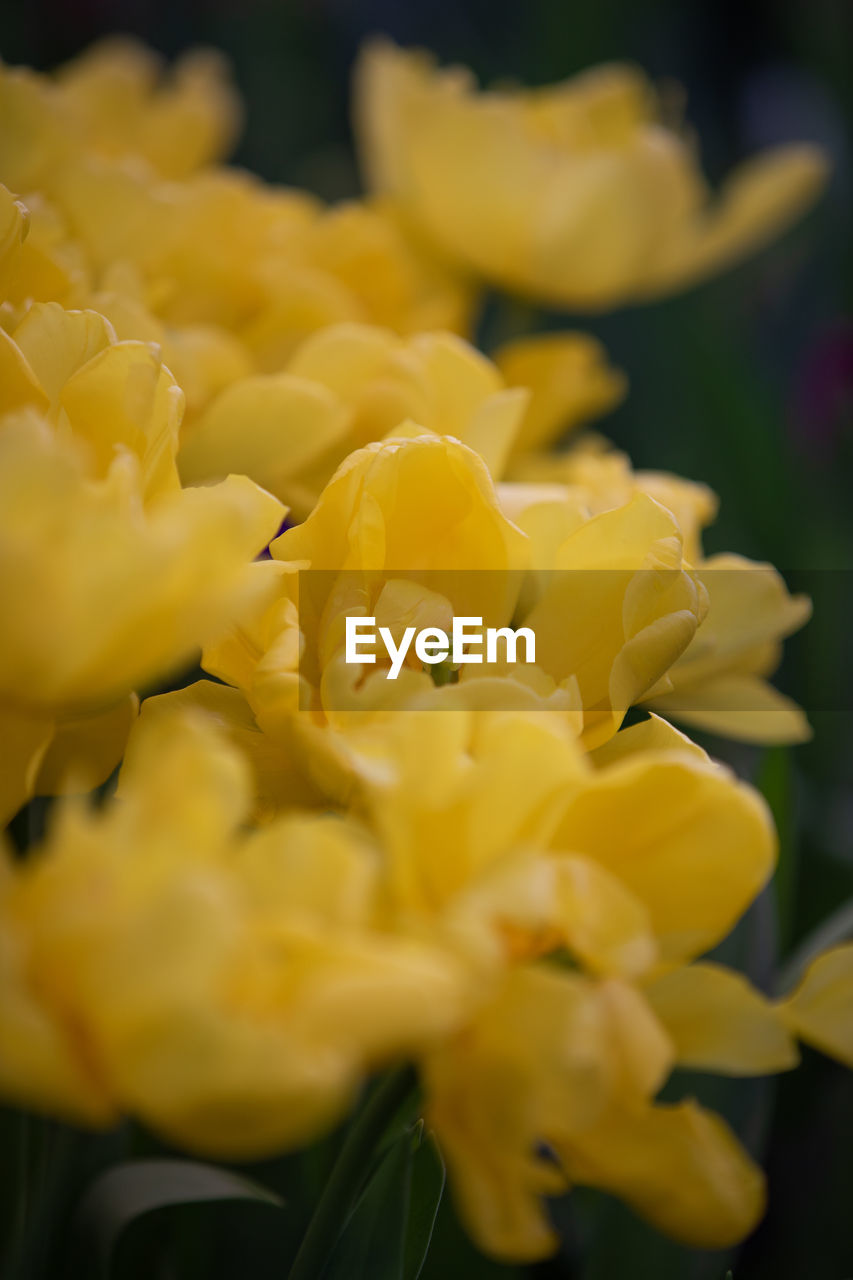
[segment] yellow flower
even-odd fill
[[[526,392],[507,389],[495,367],[473,347],[450,333],[422,333],[404,340],[391,331],[364,325],[330,325],[302,343],[279,374],[256,375],[231,384],[210,404],[200,420],[185,433],[180,456],[181,473],[188,482],[244,471],[283,500],[302,518],[308,515],[337,466],[355,449],[393,434],[409,418],[419,423],[419,431],[453,436],[481,454],[494,476],[499,476],[524,412]]]
[[[717,497],[705,486],[659,472],[633,472],[627,457],[597,437],[579,442],[561,454],[530,454],[517,461],[511,473],[519,479],[498,486],[502,508],[531,536],[533,563],[550,565],[562,538],[577,528],[590,513],[610,512],[627,506],[641,492],[672,512],[683,540],[684,558],[709,601],[708,612],[684,652],[672,663],[647,701],[668,717],[730,738],[758,742],[800,742],[811,736],[803,711],[767,681],[780,662],[782,638],[799,629],[809,619],[811,607],[807,597],[790,595],[774,567],[729,554],[705,558],[702,549],[701,533],[716,515]]]
[[[154,53],[131,39],[112,39],[94,46],[50,78],[22,69],[0,68],[0,100],[7,125],[0,151],[0,171],[19,191],[46,185],[59,164],[78,161],[84,154],[99,154],[108,159],[144,161],[164,177],[181,178],[221,158],[232,146],[240,120],[240,104],[229,82],[224,60],[212,50],[194,51],[179,61],[161,84],[161,63]]]
[[[573,973],[523,966],[510,974],[497,996],[469,1029],[424,1060],[426,1111],[447,1162],[454,1194],[465,1224],[481,1248],[507,1261],[528,1261],[553,1253],[558,1241],[544,1211],[543,1197],[566,1191],[573,1182],[600,1187],[625,1200],[663,1232],[695,1247],[718,1248],[742,1239],[758,1222],[764,1207],[763,1177],[722,1120],[691,1102],[656,1106],[651,1100],[672,1066],[673,1047],[664,1029],[637,991],[613,978],[598,984]]]
[[[630,989],[614,982],[598,985],[578,975],[543,967],[521,966],[511,972],[472,1025],[444,1047],[427,1056],[422,1065],[427,1120],[435,1131],[450,1174],[450,1184],[466,1226],[480,1247],[508,1261],[530,1260],[551,1254],[559,1241],[543,1211],[542,1197],[564,1190],[567,1182],[553,1151],[592,1124],[612,1092],[635,1091],[641,1096],[654,1090],[666,1075],[670,1056],[666,1036]]]
[[[429,56],[377,41],[364,51],[356,76],[356,108],[362,154],[371,186],[397,200],[403,212],[449,256],[490,281],[555,306],[601,308],[671,292],[723,268],[771,238],[813,202],[825,179],[826,163],[820,150],[802,144],[760,154],[736,171],[713,204],[689,139],[680,127],[668,124],[653,88],[639,70],[609,64],[547,89],[477,91],[470,74],[459,68],[438,70]]]
[[[172,493],[180,487],[175,459],[183,407],[183,394],[168,369],[163,367],[156,347],[142,342],[118,342],[109,321],[94,311],[66,311],[56,303],[33,303],[10,333],[0,330],[0,362],[6,376],[0,394],[0,413],[28,406],[45,412],[60,434],[70,434],[84,449],[92,474],[104,477],[118,454],[128,451],[138,459],[143,496],[147,499]]]
[[[249,1159],[315,1138],[343,1113],[366,1072],[416,1049],[457,1024],[464,1006],[465,988],[454,960],[423,944],[374,930],[378,866],[362,836],[340,819],[293,816],[253,834],[239,831],[248,809],[250,790],[245,763],[202,716],[153,716],[133,738],[116,799],[100,812],[67,805],[37,857],[18,868],[5,864],[1,895],[0,1025],[9,1048],[0,1067],[0,1086],[7,1097],[91,1123],[107,1123],[122,1112],[134,1114],[184,1146],[225,1157]]]
[[[3,719],[1,774],[3,815],[11,815],[38,784],[38,769],[59,724],[106,731],[114,745],[106,763],[93,745],[89,763],[102,759],[91,784],[104,778],[116,764],[128,723],[114,707],[135,689],[188,661],[197,646],[221,632],[257,589],[247,573],[248,562],[266,543],[280,522],[280,504],[245,478],[234,477],[211,489],[176,490],[143,507],[141,466],[136,455],[121,448],[104,472],[92,471],[87,445],[55,432],[31,408],[0,418],[0,591],[5,602],[6,620],[0,640],[0,703]],[[73,733],[55,741],[79,748]],[[59,761],[52,760],[49,771],[55,775]]]
[[[353,737],[352,748],[374,826],[385,844],[391,888],[403,911],[451,913],[462,933],[476,941],[483,926],[497,934],[500,955],[534,955],[562,946],[595,973],[635,976],[650,970],[659,957],[670,966],[694,959],[725,937],[770,877],[775,863],[775,840],[771,819],[761,798],[664,722],[654,719],[624,730],[588,758],[579,753],[570,720],[553,714],[446,711],[403,711]]]
[[[489,473],[478,455],[449,436],[418,436],[371,444],[350,455],[331,479],[305,523],[284,533],[270,546],[273,557],[318,571],[300,592],[300,622],[306,618],[308,679],[317,684],[327,661],[343,646],[343,612],[358,609],[368,614],[383,591],[402,578],[422,584],[445,619],[447,602],[454,614],[479,617],[488,625],[501,625],[510,618],[526,554],[526,537],[501,514]]]
[[[70,115],[76,132],[87,147],[108,157],[140,156],[165,177],[179,178],[222,158],[229,152],[237,134],[241,118],[240,102],[231,84],[225,60],[213,50],[196,50],[184,56],[164,75],[160,60],[150,49],[124,36],[100,41],[60,69],[56,77],[61,111]]]
[[[544,1256],[556,1245],[541,1200],[577,1182],[603,1187],[626,1200],[660,1229],[696,1247],[718,1247],[738,1240],[753,1227],[763,1209],[763,1179],[721,1120],[688,1102],[658,1107],[651,1101],[675,1063],[735,1074],[761,1074],[793,1066],[797,1052],[780,1013],[737,975],[707,964],[675,968],[725,935],[763,886],[774,864],[773,830],[761,800],[665,723],[654,719],[622,732],[585,762],[553,716],[401,712],[358,743],[370,814],[386,855],[389,902],[421,936],[442,936],[478,965],[485,999],[461,1032],[429,1050],[420,1062],[427,1118],[435,1129],[464,1221],[481,1247],[509,1261]]]
[[[629,707],[647,695],[664,676],[692,639],[707,607],[702,587],[684,567],[680,531],[672,514],[641,492],[625,505],[583,521],[569,508],[570,524],[566,530],[558,519],[548,561],[535,560],[535,593],[522,610],[523,621],[535,631],[537,662],[546,673],[558,681],[570,675],[577,679],[585,714],[586,743],[597,745],[616,731]]]

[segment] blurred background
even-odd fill
[[[471,66],[482,79],[544,84],[604,60],[633,59],[657,79],[681,83],[709,177],[716,182],[742,157],[763,146],[796,139],[821,143],[833,161],[832,185],[816,210],[786,238],[719,279],[671,300],[600,316],[541,316],[538,327],[583,327],[597,334],[630,379],[630,397],[600,427],[642,467],[671,470],[709,483],[722,498],[721,514],[705,540],[708,552],[732,550],[777,564],[793,587],[813,595],[816,617],[789,643],[779,684],[804,704],[816,729],[813,742],[794,749],[746,749],[708,740],[706,745],[760,785],[774,809],[783,845],[778,879],[726,945],[726,954],[766,990],[774,990],[819,929],[853,932],[853,527],[853,181],[850,140],[853,123],[853,4],[848,0],[326,0],[5,0],[0,8],[0,52],[5,61],[49,69],[109,32],[133,32],[170,57],[198,43],[215,45],[230,56],[248,113],[236,160],[271,181],[303,186],[333,201],[360,191],[348,112],[350,66],[363,39],[379,32]],[[732,1257],[694,1253],[664,1242],[603,1196],[581,1193],[553,1207],[567,1244],[558,1259],[527,1271],[489,1264],[465,1242],[446,1196],[424,1277],[581,1277],[585,1280],[709,1280],[732,1273],[734,1280],[848,1280],[853,1274],[853,1075],[807,1050],[803,1071],[775,1083],[679,1077],[670,1088],[677,1097],[691,1092],[721,1109],[769,1171],[770,1211],[754,1237]],[[129,1233],[121,1270],[128,1275],[280,1276],[291,1242],[277,1239],[262,1209],[243,1207],[197,1213],[195,1228],[178,1233],[188,1269],[160,1270],[163,1239],[177,1239],[168,1214]],[[252,1170],[300,1204],[308,1205],[326,1156],[321,1152]]]

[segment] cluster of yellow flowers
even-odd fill
[[[709,1248],[742,1238],[762,1214],[763,1176],[723,1122],[691,1101],[655,1101],[674,1065],[738,1075],[791,1068],[799,1036],[852,1064],[853,946],[820,956],[793,995],[774,1002],[705,956],[732,928],[774,872],[775,836],[764,802],[661,716],[756,742],[795,742],[809,734],[802,712],[768,684],[783,639],[809,616],[772,567],[701,552],[716,501],[706,487],[660,473],[638,473],[599,436],[554,453],[555,440],[617,402],[625,383],[594,339],[571,332],[519,339],[485,357],[467,340],[484,280],[551,302],[608,305],[681,286],[754,246],[809,202],[822,182],[821,157],[799,147],[751,163],[712,207],[688,139],[635,70],[609,67],[547,91],[475,94],[465,76],[383,45],[360,62],[357,105],[366,160],[379,194],[335,208],[222,166],[239,110],[220,60],[193,54],[165,75],[148,51],[111,42],[49,77],[0,67],[0,594],[0,805],[5,822],[32,796],[60,793],[44,842],[21,860],[8,841],[0,868],[0,1085],[5,1098],[98,1126],[130,1113],[192,1150],[247,1159],[308,1142],[346,1114],[368,1073],[411,1060],[464,1220],[481,1247],[505,1258],[538,1258],[556,1244],[543,1201],[576,1183],[609,1189],[674,1237]],[[410,664],[394,682],[343,661],[343,618],[356,613],[398,627],[467,615],[536,625],[536,665],[432,673]],[[199,652],[211,680],[137,700],[185,669]],[[123,759],[117,792],[97,806],[78,794],[105,781]],[[625,712],[639,702],[658,711],[623,729]]]

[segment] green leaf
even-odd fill
[[[350,1216],[323,1272],[323,1280],[403,1280],[413,1160],[412,1137],[410,1131],[394,1144],[382,1158]]]
[[[403,1280],[417,1280],[424,1265],[432,1238],[436,1220],[446,1181],[446,1171],[439,1151],[432,1137],[425,1135],[414,1153],[412,1162],[410,1202],[404,1252]]]
[[[142,1159],[116,1165],[106,1171],[88,1189],[78,1209],[75,1223],[78,1248],[89,1258],[93,1258],[99,1273],[108,1278],[115,1249],[125,1228],[141,1216],[168,1207],[222,1201],[250,1200],[281,1208],[283,1203],[273,1192],[249,1179],[212,1165],[175,1159]]]

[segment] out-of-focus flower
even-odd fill
[[[437,1132],[464,1220],[481,1247],[506,1259],[528,1259],[549,1253],[556,1243],[541,1200],[579,1182],[603,1187],[626,1200],[662,1230],[696,1246],[715,1247],[738,1240],[754,1226],[763,1208],[763,1178],[721,1120],[691,1103],[656,1107],[651,1100],[676,1062],[725,1073],[762,1074],[794,1066],[797,1050],[779,1012],[737,975],[709,966],[672,967],[702,952],[727,933],[770,876],[775,856],[772,826],[762,800],[664,722],[655,719],[620,733],[587,761],[554,716],[403,712],[357,746],[371,816],[386,858],[387,900],[423,936],[443,936],[476,960],[489,995],[464,1029],[429,1051],[421,1063],[428,1117]]]
[[[234,141],[240,122],[240,102],[228,78],[226,61],[213,50],[197,50],[182,58],[165,78],[159,57],[150,50],[131,39],[115,38],[98,43],[50,78],[22,69],[0,68],[0,100],[7,125],[0,149],[0,170],[19,189],[49,186],[56,163],[93,153],[118,162],[132,157],[166,178],[182,178],[225,156]]]
[[[818,148],[800,144],[765,152],[738,169],[713,201],[682,126],[669,124],[652,85],[632,66],[603,66],[547,89],[477,91],[470,74],[458,67],[439,71],[430,56],[377,41],[364,51],[356,77],[356,111],[365,170],[373,187],[397,200],[405,214],[451,257],[492,282],[553,305],[598,308],[672,292],[727,266],[771,238],[813,202],[825,179],[826,161]]]
[[[247,562],[265,545],[281,520],[278,502],[244,478],[234,477],[214,488],[177,491],[143,507],[140,465],[132,452],[119,448],[104,474],[91,473],[88,448],[53,431],[33,409],[25,409],[0,419],[0,587],[5,603],[5,620],[0,647],[0,704],[3,716],[2,809],[8,817],[39,785],[38,769],[60,723],[106,731],[114,745],[105,760],[93,746],[88,759],[75,762],[90,786],[102,780],[116,764],[128,723],[114,707],[134,690],[187,661],[202,642],[220,633],[256,590]],[[80,742],[71,735],[55,741],[79,750]],[[87,776],[87,765],[100,758],[96,777]],[[50,773],[55,777],[59,761],[52,760]]]
[[[240,127],[242,112],[240,100],[229,78],[227,61],[213,49],[196,49],[176,62],[166,75],[157,54],[134,40],[119,37],[103,40],[60,69],[56,78],[61,113],[70,117],[86,146],[105,156],[119,158],[130,155],[142,157],[163,177],[181,178],[228,155]]]
[[[91,1123],[107,1123],[123,1112],[134,1114],[185,1146],[222,1157],[253,1157],[313,1139],[340,1116],[366,1072],[416,1049],[457,1024],[467,1001],[459,966],[447,952],[376,929],[378,865],[363,837],[339,818],[288,817],[256,834],[240,832],[251,795],[244,761],[199,715],[150,717],[133,740],[117,797],[101,814],[73,804],[64,808],[36,859],[19,868],[4,863],[0,1017],[5,1045],[0,1080],[5,1095]]]
[[[763,1176],[722,1120],[689,1101],[674,1106],[654,1105],[651,1099],[668,1073],[673,1053],[665,1032],[638,994],[616,981],[594,984],[577,975],[542,969],[515,970],[493,1005],[447,1049],[428,1057],[425,1066],[426,1107],[449,1167],[451,1186],[467,1227],[481,1248],[506,1260],[525,1261],[552,1254],[559,1241],[544,1212],[544,1197],[564,1193],[573,1182],[600,1187],[623,1199],[662,1231],[695,1247],[716,1248],[739,1241],[758,1222],[764,1207]]]
[[[299,346],[281,373],[254,376],[234,383],[220,394],[185,436],[181,450],[180,469],[186,480],[193,481],[243,471],[280,497],[301,517],[308,516],[326,482],[348,453],[395,432],[408,419],[416,421],[422,431],[452,436],[481,454],[494,476],[500,475],[525,411],[526,393],[521,388],[507,389],[495,367],[472,346],[450,333],[424,333],[404,340],[389,330],[352,324],[329,326]]]

